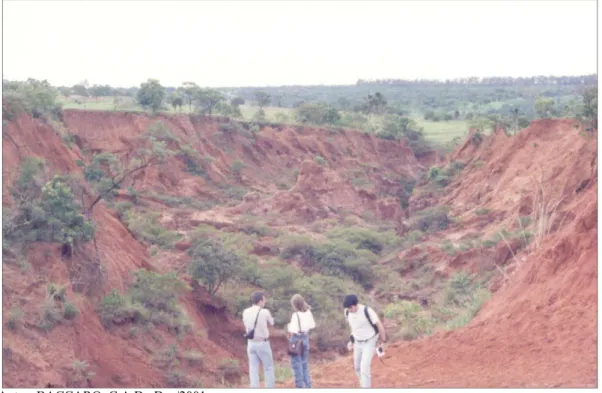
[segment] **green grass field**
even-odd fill
[[[464,138],[468,133],[469,126],[468,121],[462,120],[440,121],[441,122],[426,121],[420,118],[414,118],[417,124],[424,129],[424,134],[426,138],[435,142],[442,143],[448,142],[452,140],[456,137]]]
[[[131,97],[117,97],[117,102],[114,97],[108,97],[90,98],[77,102],[72,99],[67,99],[63,97],[62,100],[63,108],[68,109],[96,110],[105,111],[137,111],[142,112],[143,110]],[[468,121],[458,120],[436,122],[423,120],[421,117],[413,116],[418,126],[423,127],[426,138],[434,142],[441,143],[449,142],[456,137],[466,137],[468,130]],[[278,114],[282,114],[287,117],[282,123],[295,124],[294,108],[265,107],[264,109],[266,116],[266,120],[272,122],[280,122],[281,119]],[[241,105],[240,108],[244,120],[251,120],[260,108],[247,105]],[[189,105],[184,105],[181,111],[176,111],[170,106],[164,113],[190,113]],[[378,118],[373,120],[378,123]]]

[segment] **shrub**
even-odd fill
[[[56,324],[62,320],[62,315],[55,302],[52,298],[46,298],[41,305],[40,310],[40,316],[39,327],[47,331],[51,330]]]
[[[126,214],[126,221],[128,228],[143,240],[150,242],[151,244],[155,244],[163,248],[168,249],[173,248],[175,242],[181,238],[181,234],[166,229],[157,222],[162,214],[158,213],[137,214],[130,210]]]
[[[495,240],[494,240],[487,239],[483,241],[482,244],[485,248],[490,248],[494,246],[499,242]]]
[[[165,274],[161,274],[141,269],[135,273],[135,282],[130,291],[131,295],[132,301],[139,303],[148,309],[161,310],[178,316],[180,312],[177,306],[177,299],[179,295],[189,288],[187,285],[177,277],[175,272],[170,272]]]
[[[72,320],[76,318],[79,312],[77,308],[74,304],[69,302],[65,302],[63,305],[63,318],[67,320]]]
[[[269,227],[263,224],[253,223],[246,223],[248,224],[243,224],[240,228],[241,231],[246,234],[251,235],[255,234],[256,235],[260,237],[268,236],[269,235],[273,233],[273,230]]]
[[[24,316],[24,314],[22,310],[18,307],[14,307],[10,309],[9,317],[7,323],[7,327],[11,330],[16,330],[21,323]]]
[[[189,266],[188,271],[192,278],[202,282],[211,294],[215,294],[219,289],[221,285],[229,280],[238,276],[242,270],[243,264],[241,257],[231,250],[225,248],[221,241],[199,238],[187,252],[192,258]]]
[[[318,155],[314,156],[314,158],[315,162],[319,164],[321,166],[326,166],[328,165],[327,161],[321,156]]]
[[[177,278],[174,272],[159,274],[142,269],[135,273],[136,279],[134,285],[130,288],[128,296],[124,297],[114,290],[104,298],[98,306],[97,311],[105,327],[109,327],[114,322],[130,321],[136,323],[144,323],[149,321],[155,324],[162,324],[177,332],[185,330],[189,327],[189,323],[184,317],[177,305],[177,298],[184,291],[189,290],[188,286],[182,281]]]
[[[238,160],[235,160],[232,164],[230,168],[232,172],[233,172],[235,176],[240,176],[242,169],[245,168],[246,165],[242,162]]]
[[[191,145],[183,145],[180,149],[175,156],[182,159],[186,165],[185,171],[192,174],[200,176],[206,176],[206,171],[203,165],[199,161],[198,153],[195,151]]]
[[[410,219],[409,228],[411,230],[419,230],[423,232],[433,232],[446,229],[451,221],[448,216],[449,207],[444,206],[436,206],[438,207],[429,208],[419,211]]]
[[[407,237],[408,241],[412,244],[414,244],[421,240],[424,235],[424,232],[420,230],[412,230],[408,232]]]
[[[126,201],[122,202],[117,202],[115,206],[115,210],[117,211],[119,217],[121,218],[125,217],[126,213],[133,207],[133,203]]]
[[[159,141],[165,141],[167,142],[178,141],[178,139],[165,124],[161,121],[156,121],[149,126],[146,131],[147,135],[154,138]]]
[[[448,282],[445,294],[445,300],[446,304],[454,304],[458,306],[463,306],[472,300],[472,290],[473,292],[472,278],[467,273],[459,272],[453,275]]]
[[[473,145],[475,146],[479,146],[483,140],[483,137],[482,132],[477,131],[472,135],[470,140]]]
[[[24,160],[19,168],[17,178],[10,191],[16,203],[16,210],[7,224],[11,231],[3,231],[3,237],[9,242],[21,242],[48,241],[71,245],[78,241],[86,242],[92,238],[94,230],[92,224],[80,212],[82,207],[76,204],[73,193],[66,176],[55,176],[49,181],[44,184],[41,174],[43,165],[41,161],[36,159]]]
[[[55,116],[60,115],[61,105],[57,100],[58,94],[58,90],[52,86],[45,80],[42,81],[31,78],[24,82],[14,81],[3,81],[3,100],[6,104],[5,113],[5,117],[10,118],[20,112],[24,111],[37,118],[41,117],[46,114]]]
[[[354,245],[359,249],[363,249],[368,250],[375,254],[379,254],[388,246],[399,242],[401,239],[396,236],[395,231],[379,232],[366,228],[361,228],[354,227],[350,228],[336,228],[328,232],[327,236],[332,239],[343,239]]]
[[[199,352],[195,351],[186,351],[182,356],[183,359],[187,360],[189,365],[192,366],[201,366],[203,363],[203,354]]]
[[[101,320],[105,326],[111,323],[115,319],[120,316],[121,316],[121,312],[124,307],[126,303],[122,296],[114,289],[113,289],[111,293],[103,298],[101,302],[97,307],[97,312],[99,315]]]
[[[233,132],[236,130],[234,126],[232,124],[228,123],[220,123],[218,126],[219,130],[226,133]]]
[[[490,213],[491,211],[491,209],[485,208],[480,208],[475,211],[476,216],[477,215],[486,215]]]
[[[376,256],[371,252],[365,249],[358,250],[354,245],[343,239],[337,239],[331,242],[321,243],[314,243],[310,238],[299,236],[284,239],[284,245],[280,255],[284,260],[296,256],[300,257],[301,263],[304,267],[313,268],[326,275],[339,276],[347,275],[367,288],[371,287],[374,276],[371,267],[376,260]],[[361,238],[356,240],[363,241]],[[365,245],[370,243],[362,243]],[[335,236],[338,235],[335,231]]]
[[[281,247],[280,257],[283,259],[289,259],[295,256],[299,256],[303,258],[311,258],[314,252],[315,245],[313,240],[306,236],[295,235],[283,237],[280,241]]]
[[[175,368],[171,368],[173,369],[168,370],[166,376],[166,381],[169,387],[176,388],[183,388],[187,386],[189,382],[187,378],[182,370]]]
[[[220,372],[221,376],[225,381],[232,382],[239,380],[243,373],[240,367],[238,360],[234,359],[223,359],[218,367],[218,371]]]
[[[68,379],[70,384],[78,385],[91,380],[95,375],[95,373],[89,370],[89,364],[84,360],[74,360],[71,367],[71,372]]]
[[[66,297],[66,286],[60,286],[54,283],[49,283],[47,286],[47,297],[59,301],[65,301]]]
[[[389,304],[384,310],[385,317],[398,320],[406,330],[405,334],[412,337],[410,339],[420,336],[431,335],[435,326],[436,320],[417,303],[412,301],[406,301],[404,300],[397,303]]]
[[[171,344],[157,353],[153,358],[152,361],[154,365],[160,368],[166,369],[170,369],[178,364],[177,358],[178,356],[178,349],[176,344]]]

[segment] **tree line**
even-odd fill
[[[546,85],[597,85],[597,74],[589,74],[591,75],[573,76],[543,76],[521,77],[472,77],[448,79],[443,80],[429,79],[416,79],[412,80],[404,79],[380,79],[370,80],[358,79],[355,85],[393,85],[406,86],[410,85],[423,86],[455,85],[468,86],[473,86],[477,85],[484,86],[523,86]]]

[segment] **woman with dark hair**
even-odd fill
[[[304,349],[300,355],[291,356],[291,365],[295,378],[295,384],[297,388],[311,388],[311,381],[308,370],[309,354],[309,331],[315,328],[315,322],[309,306],[300,294],[295,294],[291,299],[291,303],[293,310],[291,320],[288,325],[288,334],[290,343],[301,341]]]

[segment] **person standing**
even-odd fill
[[[303,351],[301,355],[295,356],[291,356],[291,365],[295,378],[295,384],[297,388],[311,388],[311,380],[308,369],[309,355],[309,331],[315,328],[315,322],[309,306],[300,294],[295,294],[291,299],[291,303],[293,311],[288,327],[289,342],[293,343],[298,341],[302,341]]]
[[[245,336],[247,339],[247,351],[249,362],[249,368],[250,388],[259,388],[259,369],[260,363],[263,367],[264,373],[264,379],[266,388],[273,388],[275,382],[274,365],[273,356],[269,340],[269,333],[268,324],[274,327],[274,320],[269,310],[264,308],[266,300],[264,293],[260,292],[256,292],[251,296],[252,306],[244,310],[242,316],[246,332]]]
[[[371,362],[376,350],[376,344],[379,336],[382,342],[386,342],[386,333],[384,327],[373,309],[362,304],[359,304],[357,295],[352,294],[345,296],[343,304],[345,309],[345,316],[351,328],[351,339],[348,345],[349,351],[353,347],[354,355],[354,369],[360,381],[360,388],[370,388],[371,384]]]

